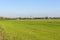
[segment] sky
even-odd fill
[[[46,17],[44,16],[53,17],[60,17],[60,0],[0,0],[0,16],[7,17],[31,17],[29,16],[34,17]]]

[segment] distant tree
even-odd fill
[[[46,19],[48,19],[47,15],[45,18]]]
[[[0,20],[4,20],[4,17],[0,17]]]

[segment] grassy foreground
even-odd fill
[[[0,21],[0,26],[5,29],[3,30],[6,32],[5,35],[5,39],[12,40],[60,40],[60,20],[4,20],[6,21],[2,20],[4,21]],[[13,38],[14,35],[15,38]]]

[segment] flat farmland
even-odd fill
[[[0,20],[0,26],[4,29],[5,35],[5,40],[7,39],[8,40],[60,40],[60,20]]]

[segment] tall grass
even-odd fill
[[[0,26],[0,40],[17,40],[17,36],[15,32],[13,36],[12,33],[7,33],[3,30],[5,29]]]

